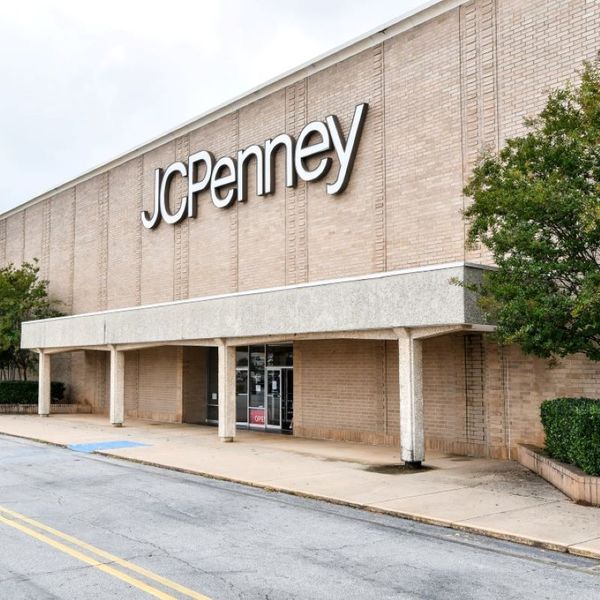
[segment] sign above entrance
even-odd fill
[[[340,166],[335,179],[326,185],[326,192],[333,195],[344,191],[350,178],[368,107],[367,102],[356,106],[350,128],[346,139],[336,116],[330,115],[323,121],[312,121],[303,128],[297,140],[285,133],[265,141],[263,145],[255,144],[237,152],[236,159],[228,156],[216,160],[210,151],[202,150],[190,155],[187,162],[176,161],[164,169],[156,169],[154,176],[154,208],[151,216],[147,211],[141,211],[141,219],[144,227],[151,229],[157,226],[162,218],[167,224],[175,224],[187,217],[195,218],[197,214],[197,194],[209,189],[213,204],[218,208],[227,208],[235,202],[247,200],[249,160],[255,159],[256,182],[255,187],[257,197],[272,194],[275,190],[275,157],[278,150],[285,150],[285,187],[295,187],[298,179],[309,182],[320,180],[329,173],[333,160],[325,154],[333,150]],[[171,180],[177,175],[187,180],[188,195],[181,198],[178,208],[172,213],[169,198]]]

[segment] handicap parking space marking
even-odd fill
[[[92,453],[97,451],[106,450],[137,447],[149,446],[149,444],[139,442],[124,440],[114,440],[112,441],[97,442],[73,444],[67,445],[68,449],[78,452],[88,453]]]

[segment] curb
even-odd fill
[[[374,507],[337,498],[282,488],[207,472],[188,469],[130,457],[121,456],[101,451],[94,451],[93,453],[104,457],[206,478],[212,480],[229,482],[274,493],[279,493],[313,500],[324,501],[331,504],[350,507],[372,513],[380,514],[477,535],[537,548],[588,558],[600,560],[600,552],[578,549],[566,544],[560,544],[492,529],[488,529],[424,515]],[[15,434],[0,431],[2,435],[68,449],[66,444]]]
[[[349,507],[373,513],[380,514],[477,535],[537,548],[588,558],[600,560],[600,552],[589,551],[576,549],[569,545],[555,543],[492,529],[488,529],[424,515],[374,507],[333,497],[287,489],[221,475],[178,467],[135,458],[121,456],[100,451],[93,452],[105,457],[197,476],[215,480],[229,482],[274,493],[279,493],[313,500],[324,501],[331,504]]]

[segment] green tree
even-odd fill
[[[464,211],[469,224],[468,241],[472,244],[480,242],[490,249],[498,269],[487,273],[480,288],[480,304],[490,320],[496,321],[499,341],[506,343],[518,343],[528,353],[547,358],[553,358],[579,352],[594,360],[600,360],[600,55],[595,61],[585,63],[579,83],[551,92],[544,108],[535,119],[526,120],[526,135],[508,140],[499,153],[483,155],[463,192],[475,201]]]
[[[28,372],[36,365],[36,355],[29,350],[21,349],[20,345],[21,337],[21,324],[25,321],[60,316],[59,311],[55,309],[48,295],[48,281],[39,278],[39,267],[38,262],[35,258],[32,263],[26,262],[17,269],[12,263],[0,270],[0,367],[11,378],[27,379]]]

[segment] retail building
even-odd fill
[[[214,434],[231,441],[240,426],[307,437],[400,446],[404,460],[421,461],[427,448],[472,455],[507,457],[518,442],[541,443],[539,405],[546,397],[599,394],[599,367],[579,356],[570,357],[551,370],[543,361],[524,356],[517,347],[500,348],[491,340],[472,294],[450,280],[477,281],[491,262],[484,249],[466,249],[462,189],[480,152],[524,131],[523,119],[540,111],[549,90],[575,78],[583,60],[594,58],[600,43],[600,3],[583,0],[441,0],[329,53],[0,216],[0,264],[36,259],[68,316],[24,324],[22,346],[40,350],[40,414],[49,413],[49,378],[66,381],[71,397],[120,425],[130,417],[176,422],[219,424]]]

